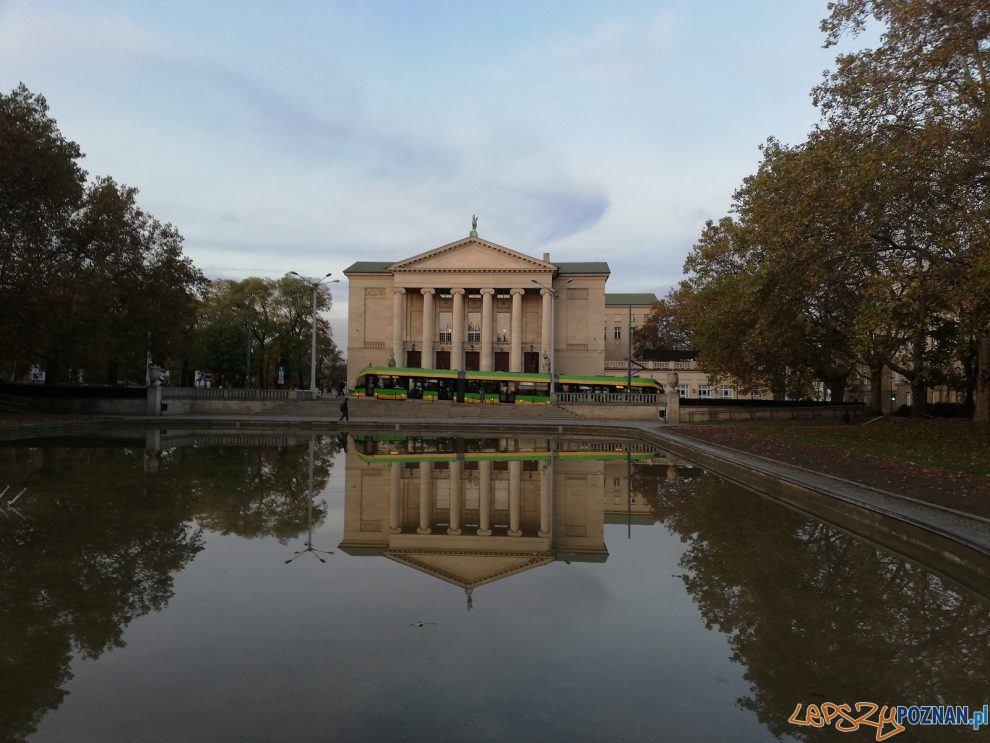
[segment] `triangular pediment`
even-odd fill
[[[552,272],[556,269],[553,264],[540,260],[473,236],[420,254],[393,264],[389,270],[393,272],[483,272],[487,271],[510,272]]]
[[[427,552],[388,551],[385,556],[398,562],[463,588],[470,588],[497,580],[552,562],[555,557],[546,553],[528,553],[497,555],[487,554]]]

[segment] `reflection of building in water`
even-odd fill
[[[539,439],[415,439],[371,437],[357,440],[347,453],[344,539],[339,548],[351,554],[380,554],[467,589],[557,560],[604,561],[609,556],[604,540],[604,492],[608,460],[651,460],[654,450],[633,444],[639,450],[627,452],[621,444]]]
[[[699,472],[694,465],[667,452],[657,451],[649,462],[639,461],[634,469],[631,461],[613,459],[605,462],[603,499],[606,524],[619,524],[653,525],[659,519],[654,507],[658,494],[658,489],[675,484],[679,478],[696,476]]]

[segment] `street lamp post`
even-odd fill
[[[316,280],[311,280],[294,271],[290,271],[289,274],[295,276],[311,287],[313,292],[312,301],[312,328],[311,351],[310,388],[312,399],[317,399],[316,374],[316,329],[318,288],[323,283],[333,274],[329,272],[322,277]],[[339,283],[339,280],[336,279],[326,283]]]
[[[548,362],[550,378],[549,391],[550,404],[554,404],[556,400],[555,395],[556,391],[555,386],[555,375],[556,371],[555,358],[555,310],[558,291],[543,284],[535,279],[530,279],[533,283],[549,292],[551,297],[551,302],[550,325]],[[565,285],[571,283],[572,279],[569,279],[564,282]]]

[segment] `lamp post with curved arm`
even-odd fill
[[[310,391],[313,399],[317,399],[316,374],[316,329],[318,288],[322,284],[333,274],[329,272],[319,279],[313,280],[303,276],[295,271],[291,271],[287,273],[300,279],[312,288],[312,329],[311,352]],[[339,283],[339,279],[335,279],[326,283]]]

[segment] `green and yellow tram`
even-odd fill
[[[368,367],[359,372],[354,390],[354,396],[394,400],[419,399],[432,401],[445,400],[476,404],[547,405],[550,401],[550,375],[537,373],[384,367]],[[576,375],[559,375],[556,379],[556,390],[560,393],[591,394],[620,394],[628,392],[639,394],[657,394],[663,391],[661,385],[653,379],[633,378],[631,387],[627,387],[627,379],[623,377]]]

